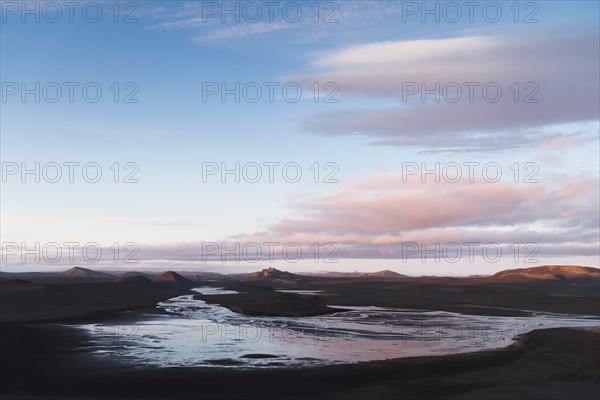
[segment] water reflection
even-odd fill
[[[116,323],[89,324],[82,326],[93,334],[92,350],[98,357],[114,357],[140,365],[167,366],[267,367],[317,365],[378,360],[403,357],[440,355],[503,347],[509,345],[514,337],[538,328],[600,326],[598,318],[550,314],[539,314],[534,317],[503,317],[475,316],[436,311],[401,310],[373,307],[352,307],[342,312],[325,316],[300,318],[278,317],[256,317],[239,314],[220,306],[193,299],[193,295],[185,295],[159,303],[158,307],[166,311],[168,315],[147,315],[133,326],[125,327]],[[236,293],[216,288],[202,287],[193,290],[207,295]]]

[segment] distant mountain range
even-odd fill
[[[114,275],[107,273],[101,272],[79,267],[75,267],[59,273],[62,276],[72,278],[99,279],[114,279]]]
[[[152,280],[157,283],[180,284],[189,285],[194,283],[190,280],[173,271],[167,271]]]
[[[357,271],[351,272],[345,272],[335,271],[315,273],[308,273],[303,275],[313,276],[332,277],[364,278],[396,278],[409,277],[406,275],[400,274],[393,271],[387,270],[381,270],[383,271],[371,272],[361,272]]]
[[[268,281],[272,283],[285,284],[293,284],[302,281],[306,279],[304,276],[291,273],[286,271],[282,271],[271,267],[263,270],[247,274],[240,274],[235,276],[243,280],[256,281]]]
[[[151,287],[155,287],[157,284],[144,275],[130,275],[126,276],[122,276],[113,281],[116,282],[137,287],[142,286]]]
[[[543,266],[539,267],[535,267],[518,269],[513,269],[501,271],[493,275],[491,278],[497,280],[572,280],[592,278],[600,279],[600,269],[591,267],[573,266]]]
[[[16,273],[0,272],[0,279],[5,280],[23,279],[30,280],[79,279],[84,280],[116,280],[133,282],[135,278],[144,278],[151,282],[166,283],[190,284],[195,281],[225,279],[232,279],[254,281],[266,281],[284,284],[293,284],[320,277],[327,278],[346,278],[381,279],[416,278],[386,270],[375,272],[349,272],[335,271],[297,274],[272,268],[245,274],[231,274],[227,275],[209,272],[186,271],[181,273],[170,271],[159,274],[131,271],[120,273],[114,271],[102,272],[80,267],[75,267],[62,272],[20,272]],[[468,277],[451,279],[477,279],[502,282],[548,280],[552,281],[567,280],[600,279],[600,269],[591,267],[575,266],[563,266],[553,265],[525,268],[504,270],[490,276],[484,275],[473,275]],[[436,277],[420,277],[420,279],[427,279]],[[138,283],[143,280],[137,279]]]

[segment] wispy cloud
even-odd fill
[[[340,89],[339,98],[365,97],[394,99],[398,106],[325,112],[311,116],[304,124],[304,131],[325,135],[361,135],[378,144],[426,148],[430,150],[493,150],[515,148],[561,139],[573,132],[542,134],[541,129],[549,126],[599,120],[599,39],[596,34],[574,34],[560,36],[551,34],[528,37],[527,41],[508,36],[475,36],[428,40],[393,41],[365,44],[317,54],[310,64],[322,71],[288,78],[302,82],[336,82]],[[583,133],[582,138],[596,138],[598,131]]]
[[[153,21],[147,29],[174,30],[194,30],[194,43],[201,45],[209,44],[215,40],[221,41],[248,38],[260,34],[272,34],[283,31],[298,32],[297,36],[292,39],[296,42],[315,41],[321,40],[326,33],[337,34],[367,30],[384,19],[396,24],[401,15],[401,6],[396,1],[376,1],[320,2],[317,7],[315,2],[290,2],[293,7],[287,8],[285,2],[253,2],[251,7],[247,3],[236,1],[220,1],[214,2],[183,2],[173,7],[148,8],[144,15],[152,16]],[[246,10],[247,5],[251,11]]]
[[[296,28],[296,26],[292,24],[280,23],[255,23],[251,24],[240,24],[212,30],[198,34],[194,39],[194,42],[200,44],[211,43],[215,41],[223,41],[228,39],[239,38],[269,33],[284,30]]]

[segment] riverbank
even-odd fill
[[[281,368],[246,370],[214,368],[143,368],[95,358],[85,351],[85,337],[77,337],[59,345],[40,342],[26,350],[17,346],[5,347],[13,350],[3,354],[0,374],[2,399],[54,398],[123,399],[127,398],[184,399],[303,399],[307,398],[328,399],[334,398],[347,399],[411,399],[415,398],[486,399],[524,398],[531,399],[597,399],[600,392],[600,333],[598,329],[568,329],[561,328],[535,331],[521,336],[517,342],[504,349],[438,357],[417,357],[356,364],[303,368]]]

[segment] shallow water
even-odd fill
[[[545,313],[530,317],[498,317],[465,315],[447,312],[406,310],[372,307],[344,307],[347,311],[325,316],[297,318],[281,317],[256,317],[239,314],[220,306],[193,299],[193,295],[185,295],[159,303],[157,307],[166,310],[167,315],[147,315],[133,324],[107,323],[80,325],[92,335],[90,351],[98,357],[110,357],[144,366],[175,366],[262,367],[319,365],[367,361],[416,356],[441,355],[504,347],[509,345],[517,335],[541,328],[564,327],[600,327],[600,320],[594,317],[575,316]],[[194,290],[206,295],[236,293],[215,288],[202,287]]]
[[[322,290],[301,290],[281,289],[277,289],[274,291],[282,293],[289,293],[303,295],[328,295]]]

